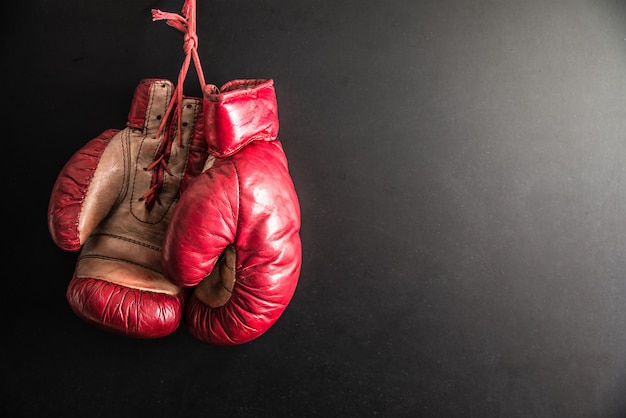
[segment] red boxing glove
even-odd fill
[[[203,103],[208,149],[210,156],[205,171],[192,182],[181,198],[175,209],[163,243],[163,269],[167,277],[178,285],[194,289],[188,301],[185,316],[186,325],[193,336],[205,343],[219,345],[235,345],[253,340],[268,330],[279,318],[291,300],[297,285],[301,267],[300,208],[283,149],[278,139],[278,120],[276,98],[272,80],[236,80],[225,84],[221,90],[212,85],[205,85]]]
[[[65,251],[80,251],[75,271],[67,289],[66,296],[72,310],[86,322],[111,332],[139,338],[161,337],[171,333],[180,325],[187,290],[173,284],[164,277],[161,268],[161,244],[175,203],[189,180],[201,173],[207,156],[203,127],[202,102],[200,98],[183,98],[181,111],[164,125],[163,135],[156,135],[175,92],[172,83],[166,80],[145,79],[136,88],[126,128],[108,130],[89,142],[72,156],[62,169],[53,187],[48,210],[48,225],[53,241]]]

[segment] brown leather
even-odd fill
[[[110,141],[102,155],[83,203],[79,226],[80,240],[83,245],[76,268],[76,276],[96,278],[129,287],[172,294],[180,292],[180,288],[170,283],[163,275],[161,269],[161,244],[186,171],[190,153],[197,146],[190,143],[197,132],[202,103],[201,99],[184,97],[182,108],[182,147],[177,139],[172,142],[171,154],[167,165],[171,173],[164,172],[163,190],[159,193],[159,201],[149,211],[141,198],[149,188],[153,172],[145,169],[153,162],[160,141],[155,136],[173,93],[173,84],[167,80],[152,81],[145,106],[144,128],[137,129],[137,118],[129,121],[129,126],[118,133]],[[194,159],[193,164],[205,163]],[[88,231],[93,231],[89,237],[84,236]],[[202,164],[195,171],[200,172]]]
[[[212,272],[199,284],[194,288],[194,295],[207,306],[214,308],[225,305],[229,301],[234,289],[236,278],[236,250],[232,244],[226,247],[217,263],[217,268],[213,268]]]

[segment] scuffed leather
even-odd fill
[[[123,130],[110,129],[89,142],[72,156],[62,169],[53,187],[48,209],[48,224],[53,241],[61,248],[68,251],[80,251],[74,274],[67,289],[66,295],[71,308],[80,317],[93,325],[111,332],[139,338],[163,337],[177,329],[181,320],[187,291],[164,278],[161,266],[161,247],[164,235],[176,202],[189,181],[201,173],[207,156],[202,107],[202,99],[185,97],[182,106],[182,147],[174,140],[168,162],[170,173],[164,175],[163,190],[159,195],[160,203],[148,210],[141,197],[150,186],[152,172],[146,169],[152,162],[161,139],[154,138],[172,97],[174,86],[169,80],[145,79],[137,86],[129,113],[127,126]],[[172,123],[167,129],[175,129],[177,125]]]
[[[233,345],[251,341],[266,332],[280,317],[290,302],[296,289],[301,268],[302,252],[300,237],[300,208],[295,188],[289,173],[287,160],[280,142],[277,138],[278,126],[276,99],[272,80],[237,80],[225,85],[221,94],[213,87],[206,88],[204,103],[206,124],[215,135],[208,134],[209,152],[216,156],[212,166],[197,177],[183,195],[175,209],[164,240],[162,256],[165,274],[178,285],[190,288],[197,286],[210,275],[226,247],[235,249],[235,280],[230,299],[223,306],[211,307],[201,301],[196,292],[191,295],[186,308],[185,321],[190,332],[198,339],[206,343],[218,345]]]

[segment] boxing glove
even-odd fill
[[[207,344],[230,345],[246,343],[265,333],[280,317],[290,302],[296,289],[301,268],[300,207],[284,151],[278,137],[278,112],[273,80],[234,80],[220,88],[207,84],[204,89],[203,107],[209,156],[205,171],[194,180],[180,198],[164,238],[162,256],[165,275],[177,285],[191,289],[184,317],[186,327],[195,338]]]
[[[145,79],[136,87],[125,129],[108,129],[77,151],[63,167],[54,184],[48,206],[48,227],[53,240],[62,250],[74,252],[80,251],[73,276],[67,288],[66,295],[71,309],[86,322],[110,332],[138,338],[155,338],[165,336],[177,329],[181,320],[187,290],[173,284],[164,277],[161,267],[161,249],[163,237],[177,200],[191,179],[201,173],[207,156],[207,146],[204,137],[202,99],[186,97],[180,103],[171,101],[176,91],[170,80]],[[172,115],[165,123],[167,113]]]

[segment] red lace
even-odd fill
[[[185,0],[182,10],[182,15],[162,11],[158,9],[152,9],[152,21],[165,20],[167,24],[184,33],[184,42],[183,46],[185,57],[178,78],[173,97],[169,104],[165,114],[156,133],[156,138],[163,137],[155,155],[155,159],[145,170],[153,170],[150,188],[143,196],[144,203],[148,211],[152,209],[155,203],[160,203],[159,195],[162,191],[165,171],[171,175],[168,165],[174,134],[173,124],[177,121],[178,145],[182,147],[181,123],[182,115],[183,85],[192,59],[203,91],[205,82],[197,50],[198,40],[196,32],[196,0]],[[173,108],[177,108],[177,113],[173,114]],[[170,128],[166,129],[169,124]]]

